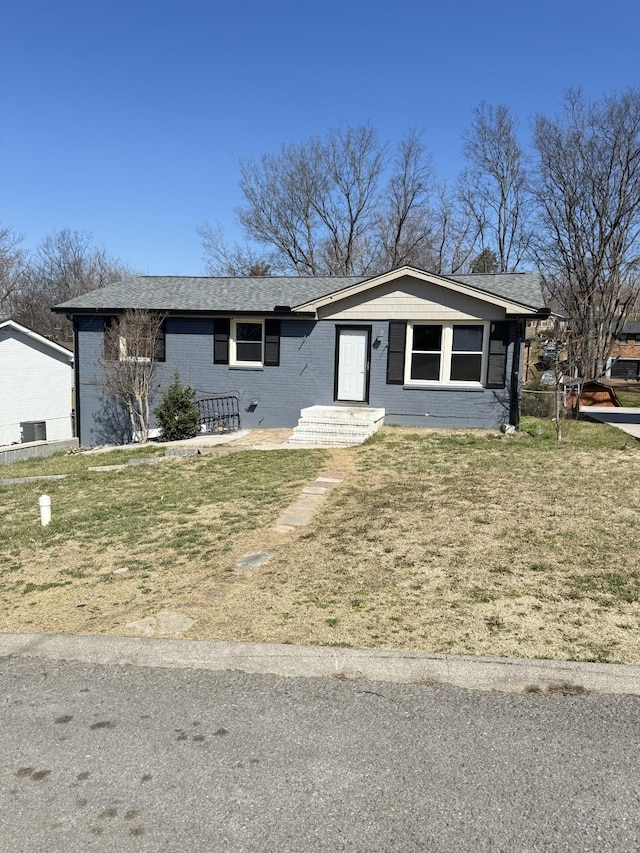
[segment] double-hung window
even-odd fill
[[[213,325],[214,337],[213,360],[215,364],[224,364],[246,369],[260,369],[264,367],[279,366],[280,358],[281,320],[273,318],[260,319],[256,318],[215,318]]]
[[[484,323],[408,323],[407,328],[407,339],[405,373],[405,381],[410,384],[450,384],[481,385],[485,371],[487,337]]]
[[[264,356],[264,325],[263,321],[239,320],[232,320],[231,325],[231,332],[230,341],[231,345],[230,360],[231,364],[259,366],[263,364]]]

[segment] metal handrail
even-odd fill
[[[226,430],[240,430],[240,418],[238,397],[234,395],[226,395],[201,399],[196,401],[200,417],[200,421],[206,432]]]

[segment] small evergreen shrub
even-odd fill
[[[176,369],[172,383],[165,389],[159,407],[154,411],[161,431],[161,440],[166,441],[184,440],[196,436],[200,431],[200,420],[197,406],[195,400],[195,391],[190,387],[183,384]]]

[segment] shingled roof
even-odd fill
[[[165,311],[210,312],[272,312],[276,305],[294,306],[330,293],[337,289],[365,280],[357,277],[342,278],[334,277],[197,277],[137,276],[88,293],[57,306],[56,310],[70,312],[92,310],[101,312],[128,308]]]
[[[537,273],[527,272],[515,273],[476,274],[448,276],[447,277],[477,289],[484,292],[510,300],[531,308],[543,308],[545,305],[541,287],[541,278]]]
[[[336,276],[314,277],[265,276],[261,277],[209,277],[135,276],[88,293],[58,305],[54,311],[71,313],[105,313],[130,309],[156,310],[166,312],[236,313],[241,312],[270,313],[278,306],[287,306],[293,309],[369,280],[374,282],[376,277],[346,277]],[[439,276],[439,280],[458,282],[486,294],[509,300],[529,308],[537,309],[544,307],[538,274],[531,273],[510,273],[490,275]]]

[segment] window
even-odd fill
[[[215,364],[223,364],[257,368],[271,366],[279,366],[280,360],[281,321],[274,319],[244,319],[214,318],[214,344],[213,359]]]
[[[472,382],[481,382],[482,376],[483,348],[483,327],[478,325],[455,325],[451,328],[453,332],[452,339],[451,370],[450,375],[451,381]]]
[[[135,361],[142,362],[165,361],[165,329],[163,319],[149,314],[145,316],[132,314],[123,316],[118,318],[114,317],[105,319],[104,328],[104,354],[105,360],[114,361]]]
[[[410,384],[432,383],[443,384],[479,384],[483,382],[485,360],[485,323],[456,324],[452,323],[432,324],[408,323],[407,328],[407,342],[405,372],[406,381]]]
[[[425,381],[440,381],[442,361],[442,335],[443,327],[439,325],[416,325],[410,328],[409,332],[412,336],[410,378],[414,380]]]
[[[262,365],[263,361],[263,323],[259,321],[241,321],[232,321],[231,328],[231,363],[241,364]]]

